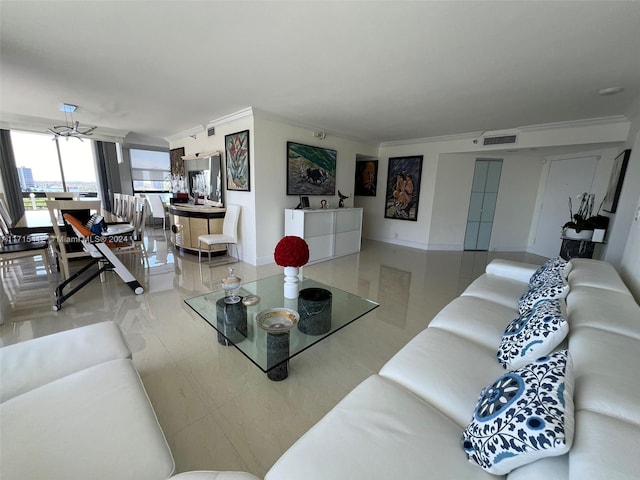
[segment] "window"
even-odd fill
[[[23,195],[28,199],[31,192],[59,191],[78,192],[82,194],[93,195],[97,194],[97,186],[93,146],[93,142],[86,140],[81,142],[76,139],[63,140],[57,139],[52,141],[52,135],[11,130],[11,137],[15,159]]]
[[[170,172],[170,159],[169,152],[156,151],[136,149],[130,149],[131,170],[134,192],[142,192],[159,191],[168,192],[170,189],[170,182],[168,179]]]

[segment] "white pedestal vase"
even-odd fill
[[[294,299],[298,298],[299,290],[299,267],[284,267],[284,297],[288,299]]]
[[[584,229],[579,232],[572,228],[565,228],[563,233],[566,238],[574,240],[591,240],[593,234],[593,230]]]

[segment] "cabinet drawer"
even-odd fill
[[[333,234],[334,230],[334,212],[320,212],[316,213],[311,213],[306,215],[304,229],[304,238],[312,237],[322,235]]]
[[[360,230],[355,231],[337,233],[335,236],[335,244],[334,255],[337,256],[352,254],[360,251],[360,241],[361,239]]]
[[[310,255],[309,262],[313,262],[319,260],[328,258],[333,256],[334,236],[332,235],[324,235],[308,238],[306,240],[309,247]]]

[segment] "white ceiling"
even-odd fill
[[[1,1],[0,114],[3,121],[46,119],[51,125],[63,122],[64,116],[58,109],[62,101],[78,105],[75,120],[107,129],[165,138],[251,106],[319,129],[379,142],[504,129],[521,126],[628,114],[632,101],[640,97],[640,1],[556,2],[351,2],[85,1]],[[615,96],[597,96],[599,88],[621,86],[626,90]]]

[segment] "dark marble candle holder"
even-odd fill
[[[321,335],[329,332],[331,328],[332,300],[332,293],[328,290],[320,288],[305,288],[299,292],[298,303],[298,311],[300,318],[298,324],[298,329],[303,333],[310,335]]]
[[[247,307],[241,302],[229,304],[222,298],[216,302],[217,325],[218,335],[218,342],[225,346],[236,344],[247,338]]]

